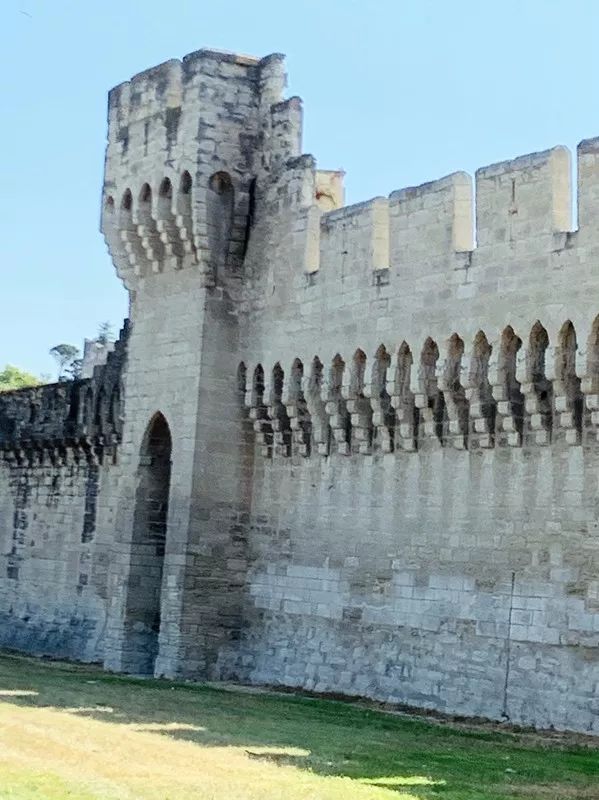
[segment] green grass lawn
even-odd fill
[[[225,690],[197,685],[121,678],[94,669],[0,654],[0,798],[15,800],[217,800],[430,800],[503,800],[510,798],[554,800],[599,799],[599,742],[586,745],[582,740],[521,734],[432,722],[362,708],[351,704],[296,696]]]

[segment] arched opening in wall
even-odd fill
[[[251,405],[250,417],[254,420],[254,429],[257,435],[257,442],[262,446],[264,454],[269,456],[272,454],[273,434],[273,423],[269,416],[265,400],[265,378],[264,369],[260,363],[254,369],[252,380]]]
[[[587,374],[592,383],[593,391],[595,391],[595,387],[599,386],[599,314],[593,322],[587,344]]]
[[[457,422],[461,434],[468,434],[468,418],[469,414],[468,403],[461,380],[462,360],[464,349],[464,342],[457,333],[453,333],[448,342],[447,349],[447,359],[445,365],[445,387],[444,387],[447,416],[445,423],[446,428],[445,433],[450,434],[448,423],[449,419]]]
[[[171,216],[173,191],[172,190],[172,184],[169,178],[165,177],[162,181],[159,188],[158,205],[159,217],[163,218]]]
[[[574,426],[577,431],[581,432],[583,415],[583,398],[581,390],[581,381],[576,372],[577,339],[575,329],[572,322],[568,319],[561,328],[558,339],[559,345],[559,355],[557,367],[557,378],[561,383],[567,399],[567,404],[572,414]]]
[[[82,425],[88,435],[91,431],[94,420],[94,395],[93,390],[90,385],[85,392],[83,407],[83,412]]]
[[[484,332],[480,329],[474,339],[470,371],[469,381],[474,390],[473,403],[477,406],[473,411],[473,424],[476,425],[475,419],[486,419],[488,433],[493,434],[495,430],[496,414],[496,402],[492,393],[492,388],[488,377],[489,365],[492,349]]]
[[[546,351],[549,344],[549,338],[546,330],[538,319],[531,331],[529,339],[528,362],[528,380],[532,383],[538,402],[538,412],[543,419],[544,427],[549,431],[552,426],[552,385],[546,376]]]
[[[104,207],[105,212],[109,215],[112,215],[114,212],[115,206],[113,197],[109,195],[105,198]]]
[[[261,364],[258,364],[254,370],[253,381],[253,390],[256,399],[255,402],[257,406],[264,407],[265,377],[263,368]]]
[[[353,356],[350,380],[350,389],[348,403],[348,409],[352,415],[353,431],[352,447],[362,453],[364,447],[371,447],[373,439],[372,408],[369,400],[365,397],[364,390],[367,362],[367,356],[359,347]]]
[[[388,431],[389,448],[392,450],[394,446],[394,435],[396,420],[396,414],[391,404],[391,398],[387,390],[387,375],[391,360],[390,355],[382,343],[376,351],[372,370],[371,393],[372,404],[375,411],[373,418],[373,435],[375,439],[383,427]]]
[[[299,451],[301,456],[309,456],[311,451],[311,444],[312,422],[303,388],[304,368],[303,363],[299,358],[295,358],[292,365],[290,376],[288,412],[293,415],[292,426],[294,447],[299,444]]]
[[[331,394],[335,397],[341,396],[343,382],[343,378],[345,367],[345,363],[338,352],[333,359],[331,367],[330,380],[329,382]]]
[[[192,217],[192,177],[186,169],[180,176],[178,188],[175,201],[175,209],[176,213],[174,219],[177,230],[177,237],[180,242],[180,248],[183,254],[191,254],[196,255],[196,247],[194,239],[194,229]]]
[[[94,419],[94,424],[96,427],[96,432],[101,433],[104,429],[104,425],[106,417],[106,407],[107,405],[105,389],[101,386],[96,403],[96,407]]]
[[[413,355],[407,342],[403,341],[398,350],[394,389],[396,413],[397,419],[396,428],[399,432],[400,438],[411,442],[411,446],[416,447],[419,421],[419,410],[415,403],[411,385],[411,374],[413,362]]]
[[[234,202],[234,188],[230,176],[225,172],[217,172],[210,177],[208,184],[206,210],[206,216],[208,232],[208,242],[210,263],[215,277],[222,275],[228,260],[233,222]]]
[[[112,439],[120,433],[120,396],[118,384],[112,387],[108,400],[106,410],[104,433],[107,435],[106,444],[115,443]]]
[[[150,185],[148,183],[144,183],[140,191],[139,200],[139,218],[144,222],[148,222],[151,218],[152,192]]]
[[[291,430],[290,421],[285,406],[282,401],[285,377],[284,371],[278,361],[273,367],[272,376],[272,382],[270,404],[270,415],[273,421],[273,425],[275,437],[276,453],[287,457],[291,455]]]
[[[79,418],[80,398],[81,392],[79,387],[75,381],[73,384],[69,393],[69,407],[67,421],[69,427],[72,431],[76,428]]]
[[[326,409],[326,403],[324,397],[324,365],[318,356],[314,356],[311,365],[311,370],[306,395],[308,408],[311,413],[312,429],[314,448],[320,453],[327,456],[330,452],[331,438],[332,434]]]
[[[420,383],[427,401],[427,408],[434,424],[435,434],[442,443],[443,440],[443,428],[445,412],[445,402],[443,394],[439,389],[436,374],[439,350],[435,341],[428,337],[423,346],[420,362]]]
[[[138,202],[137,217],[135,221],[142,224],[144,228],[143,233],[138,229],[145,256],[152,264],[153,269],[157,271],[161,269],[160,264],[164,264],[164,259],[167,253],[165,246],[160,234],[155,217],[157,216],[157,210],[153,203],[153,195],[151,187],[148,183],[144,183],[140,191]],[[158,205],[162,199],[158,196]]]
[[[351,445],[352,430],[351,417],[348,411],[343,396],[342,391],[344,379],[345,363],[338,352],[333,359],[330,372],[329,389],[329,400],[334,411],[331,417],[331,426],[335,431],[335,437],[338,442]]]
[[[320,396],[322,391],[324,378],[324,366],[319,357],[315,355],[312,360],[312,363],[310,379],[310,388]]]
[[[401,399],[411,393],[411,370],[413,362],[413,357],[409,346],[404,340],[398,349],[397,366],[395,380],[395,392]]]
[[[350,392],[352,397],[363,397],[365,375],[367,359],[366,354],[362,350],[358,348],[355,353],[353,358],[352,367],[350,387]]]
[[[180,183],[179,188],[179,193],[181,197],[190,197],[192,188],[192,179],[190,174],[186,169],[181,175]]]
[[[464,343],[457,333],[453,333],[448,342],[447,351],[447,361],[445,365],[445,380],[448,391],[454,396],[458,395],[462,400],[464,391],[461,382],[461,363],[464,350]]]
[[[119,419],[120,395],[119,387],[115,386],[112,392],[111,396],[108,421],[112,428],[116,428],[117,423]]]
[[[240,424],[239,428],[240,434],[240,445],[244,449],[243,461],[247,464],[248,468],[246,475],[249,480],[252,473],[254,442],[253,427],[254,429],[253,420],[257,418],[253,414],[254,408],[251,404],[249,410],[246,405],[246,399],[250,399],[252,393],[248,393],[248,371],[245,363],[242,360],[238,365],[236,375],[236,389],[237,411],[238,417]]]
[[[132,222],[132,212],[133,200],[131,191],[127,188],[122,196],[119,212],[119,227],[126,229],[130,229]]]
[[[246,391],[247,385],[247,369],[245,364],[242,360],[239,365],[237,371],[237,386],[238,396],[242,404],[245,398]]]
[[[498,398],[508,402],[508,408],[501,411],[502,415],[511,418],[511,426],[522,437],[524,421],[524,396],[521,390],[521,385],[517,378],[517,365],[518,353],[522,345],[522,341],[509,324],[502,333],[498,363],[498,374],[500,382]],[[502,425],[504,430],[508,430],[505,421]]]
[[[123,654],[123,671],[139,674],[152,675],[158,650],[158,642],[161,618],[161,596],[163,568],[167,534],[167,520],[170,485],[172,441],[168,424],[162,413],[157,413],[148,425],[140,450],[128,581],[125,620],[125,640]]]

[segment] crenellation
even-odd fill
[[[467,173],[458,172],[439,180],[392,192],[389,197],[391,240],[391,262],[402,274],[413,275],[425,266],[422,262],[433,256],[450,258],[452,253],[473,250],[472,221],[473,217],[472,196],[472,179]],[[437,268],[448,269],[444,263]]]
[[[271,105],[270,110],[271,122],[268,134],[266,151],[268,160],[268,166],[271,171],[276,172],[282,169],[290,158],[295,158],[301,156],[301,142],[303,122],[303,109],[301,97],[293,97],[287,100]]]
[[[339,281],[343,287],[342,291],[346,291],[356,285],[360,278],[368,280],[374,271],[389,267],[389,221],[387,200],[383,198],[375,198],[367,202],[324,213],[320,218],[320,239],[319,268],[327,285]]]
[[[125,365],[128,328],[126,324],[114,349],[109,355],[106,364],[95,367],[92,378],[22,389],[0,393],[0,458],[22,460],[24,456],[30,458],[48,453],[51,458],[72,448],[91,458],[104,450],[113,448],[120,437],[123,410],[121,404],[121,374]]]
[[[544,152],[532,154],[478,169],[476,173],[476,240],[478,248],[507,245],[521,247],[530,245],[530,241],[558,232],[571,230],[571,176],[570,153],[568,149],[560,146]]]
[[[577,201],[578,225],[577,242],[580,253],[580,262],[586,270],[592,269],[593,264],[596,260],[599,246],[595,240],[596,222],[599,211],[599,137],[580,141],[577,150],[577,171],[578,193]]]
[[[301,149],[302,102],[285,96],[284,58],[277,54],[261,59],[202,50],[146,71],[111,91],[101,228],[117,272],[129,291],[131,321],[108,360],[89,380],[0,394],[0,644],[61,656],[101,660],[107,669],[172,677],[287,685],[542,726],[599,732],[599,716],[589,701],[596,689],[599,613],[596,547],[599,450],[599,314],[594,300],[599,246],[594,220],[599,210],[599,139],[580,142],[578,154],[579,230],[571,231],[570,154],[563,146],[479,169],[474,180],[464,172],[345,207],[342,170],[323,170]]]

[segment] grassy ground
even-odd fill
[[[500,800],[515,798],[554,800],[599,800],[599,748],[569,739],[550,741],[543,737],[453,726],[392,715],[337,702],[312,699],[115,677],[96,670],[0,654],[0,798],[14,800],[329,800]]]

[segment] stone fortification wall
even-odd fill
[[[249,568],[241,645],[221,652],[221,670],[249,680],[360,694],[465,714],[476,714],[538,725],[599,731],[599,650],[597,466],[599,354],[596,262],[599,254],[596,230],[599,142],[591,139],[578,146],[578,229],[571,223],[570,154],[562,147],[480,169],[475,176],[475,209],[471,178],[462,173],[350,207],[323,212],[314,200],[318,172],[311,156],[296,158],[276,187],[266,188],[246,260],[245,314],[240,339],[240,389],[257,442],[249,532]]]
[[[578,146],[577,229],[571,222],[570,155],[563,147],[483,168],[473,181],[464,173],[343,208],[343,173],[319,170],[313,157],[301,154],[301,100],[282,100],[285,77],[281,55],[259,59],[203,50],[139,74],[111,92],[101,227],[118,274],[130,292],[131,321],[126,377],[115,398],[118,349],[91,381],[0,395],[0,609],[0,643],[80,658],[100,658],[109,669],[198,678],[230,678],[360,694],[453,712],[597,732],[599,728],[599,554],[598,550],[599,308],[597,304],[599,140]]]
[[[467,344],[482,329],[490,342],[495,342],[509,323],[522,337],[540,320],[554,343],[564,322],[571,319],[583,354],[596,314],[588,291],[595,286],[594,264],[599,246],[594,222],[599,206],[599,140],[582,141],[578,149],[578,229],[571,220],[572,199],[570,154],[563,146],[477,170],[474,195],[470,176],[461,172],[434,182],[393,192],[390,196],[322,213],[313,199],[318,173],[313,158],[306,156],[294,161],[296,181],[302,181],[304,195],[299,199],[287,172],[284,184],[266,193],[246,262],[248,318],[247,361],[270,360],[269,342],[277,341],[276,357],[290,363],[295,356],[313,357],[315,340],[324,344],[327,360],[344,347],[349,353],[359,347],[373,354],[380,343],[405,339],[416,353],[429,335],[443,348],[456,329]]]
[[[249,531],[249,566],[241,641],[233,649],[221,651],[220,674],[250,682],[303,687],[321,692],[342,692],[461,714],[511,720],[517,723],[597,732],[599,601],[597,528],[598,458],[579,447],[462,451],[450,448],[386,455],[262,459],[256,468]]]
[[[88,660],[101,660],[103,656],[109,553],[114,526],[116,490],[114,468],[122,426],[122,379],[127,333],[126,327],[105,365],[98,367],[90,379],[0,393],[0,645],[32,652]]]

